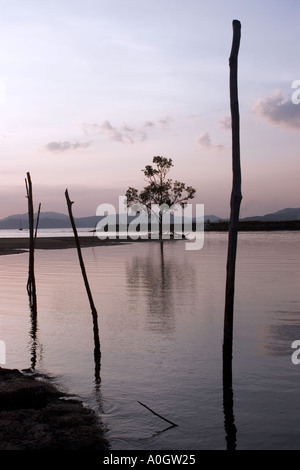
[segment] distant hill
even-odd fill
[[[66,215],[55,212],[41,212],[39,222],[39,228],[71,228],[69,217]],[[21,228],[24,229],[28,229],[28,214],[27,213],[23,214],[18,214],[12,215],[0,220],[0,229],[17,229]],[[34,218],[36,221],[37,214],[35,214]]]
[[[217,222],[221,220],[223,220],[219,217],[214,215],[205,215],[204,217],[204,221],[207,222]]]
[[[300,220],[300,208],[288,208],[262,216],[254,216],[241,219],[243,221],[289,221]],[[39,228],[71,228],[71,224],[68,215],[56,212],[41,212],[39,222]],[[0,220],[0,229],[13,229],[18,230],[19,228],[28,229],[28,213],[23,214],[18,214],[12,215]],[[90,216],[79,218],[75,218],[75,223],[78,228],[94,228],[96,225],[104,216],[98,216]],[[219,222],[229,219],[221,219],[220,217],[213,215],[205,215],[204,220],[213,223]],[[135,218],[135,216],[129,216],[128,220],[129,222]]]
[[[263,216],[257,216],[249,217],[241,219],[241,220],[246,221],[289,221],[300,220],[300,208],[286,208],[273,213],[266,214]]]
[[[43,229],[52,228],[71,228],[70,220],[68,215],[63,214],[55,212],[41,212],[39,219],[39,228]],[[23,214],[18,214],[12,215],[0,220],[0,229],[19,230],[20,228],[24,229],[28,229],[29,226],[28,221],[28,214],[27,213]],[[105,216],[98,216],[90,216],[79,218],[74,218],[75,222],[77,228],[95,228],[96,226]],[[135,218],[135,216],[128,216],[128,223]],[[114,223],[114,216],[110,216],[111,223]],[[34,216],[35,224],[36,222],[37,213]],[[116,217],[118,223],[118,214]]]

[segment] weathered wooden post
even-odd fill
[[[242,198],[241,187],[240,145],[240,131],[237,72],[238,68],[238,55],[240,43],[241,31],[241,23],[237,20],[233,20],[233,38],[231,52],[229,60],[230,72],[230,101],[232,128],[232,168],[233,176],[231,197],[230,204],[230,215],[227,258],[226,275],[225,309],[224,318],[223,355],[223,390],[224,412],[228,409],[232,411],[225,413],[225,427],[230,429],[231,438],[228,442],[228,448],[235,448],[235,431],[233,408],[232,379],[232,363],[233,329],[234,297],[236,258],[240,206]]]
[[[232,165],[233,177],[232,190],[230,204],[231,211],[230,212],[229,233],[228,242],[227,265],[226,288],[224,323],[224,336],[223,349],[227,356],[231,358],[232,354],[233,324],[234,298],[235,272],[237,245],[239,216],[240,204],[242,199],[241,188],[240,146],[239,125],[239,111],[238,94],[237,77],[238,55],[240,40],[240,32],[241,26],[239,20],[233,20],[233,39],[231,53],[229,61],[230,69],[230,98],[232,126]]]
[[[93,321],[94,343],[94,352],[95,358],[99,358],[101,356],[98,323],[98,316],[97,311],[95,307],[92,295],[88,281],[81,251],[79,239],[75,223],[72,212],[72,206],[73,202],[69,198],[68,190],[66,189],[65,193],[68,209],[70,219],[74,234],[77,250],[78,256],[83,277],[88,297],[90,303]]]

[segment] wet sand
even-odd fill
[[[53,249],[56,250],[61,249],[76,248],[75,238],[71,236],[72,237],[42,237],[36,239],[35,249],[49,250]],[[23,253],[29,250],[29,238],[0,238],[0,255]],[[110,246],[116,244],[121,244],[130,242],[134,242],[130,238],[122,240],[112,239],[101,240],[96,236],[84,236],[79,238],[81,247],[104,246]]]
[[[86,408],[81,401],[70,397],[58,389],[45,378],[37,376],[14,369],[5,369],[0,367],[0,450],[73,450],[104,451],[109,449],[109,444],[105,436],[105,430],[93,410]]]

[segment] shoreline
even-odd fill
[[[76,248],[76,244],[74,236],[67,236],[63,237],[37,237],[35,244],[35,249],[48,250],[56,250],[61,249]],[[29,251],[29,238],[0,238],[0,255],[15,254],[23,253]],[[97,246],[118,245],[129,242],[133,242],[134,241],[128,238],[123,240],[113,239],[100,240],[98,237],[90,236],[79,237],[81,248]]]
[[[78,236],[81,248],[89,247],[104,246],[123,245],[128,243],[155,242],[160,242],[161,240],[148,238],[149,239],[139,238],[135,241],[130,237],[118,239],[118,238],[113,239],[109,238],[102,240],[95,236]],[[52,236],[54,237],[37,237],[35,244],[35,250],[55,250],[75,248],[76,250],[76,242],[74,236],[67,236],[59,237]],[[9,237],[5,238],[0,238],[0,255],[18,254],[30,251],[29,250],[29,238],[22,237],[16,238]],[[174,239],[170,238],[162,241],[168,242],[171,241],[184,240],[184,238],[180,239]]]
[[[48,381],[46,377],[37,375],[16,369],[0,368],[0,450],[74,450],[107,451],[109,447],[109,443],[105,436],[105,430],[100,420],[92,409],[85,407],[81,401],[70,397]]]
[[[300,231],[300,220],[298,221],[274,222],[262,222],[260,221],[239,223],[239,232],[251,232],[255,231],[259,232],[286,231]],[[145,239],[139,238],[135,241],[130,237],[118,239],[116,235],[116,239],[108,238],[102,240],[94,235],[89,236],[79,236],[80,246],[82,248],[86,247],[103,246],[122,245],[127,243],[146,242],[157,242],[161,240],[153,239],[149,238]],[[35,243],[35,249],[48,250],[54,250],[76,248],[75,236],[69,236],[37,237]],[[29,237],[5,237],[1,238],[1,230],[0,233],[0,255],[17,254],[23,253],[29,251]],[[206,224],[204,232],[229,232],[229,222],[215,222]],[[169,238],[162,241],[176,241],[176,239]],[[196,227],[192,228],[195,232]],[[183,238],[177,240],[183,240]]]

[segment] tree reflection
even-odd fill
[[[184,289],[195,282],[195,278],[192,267],[185,264],[181,257],[171,256],[174,252],[166,250],[168,243],[175,243],[166,241],[157,241],[150,245],[151,249],[147,255],[135,256],[130,262],[127,267],[127,283],[131,292],[131,303],[133,307],[138,308],[138,296],[135,301],[135,293],[137,289],[141,288],[145,297],[148,314],[148,327],[152,330],[163,333],[168,333],[174,331],[175,327],[175,304],[177,298]]]
[[[30,321],[30,329],[29,333],[30,341],[29,340],[30,348],[30,362],[31,366],[30,367],[32,371],[34,371],[36,367],[37,361],[37,350],[39,346],[41,358],[39,359],[42,359],[42,352],[41,354],[42,349],[39,343],[38,338],[38,330],[37,307],[37,302],[35,297],[35,303],[32,303],[32,300],[29,294]]]

